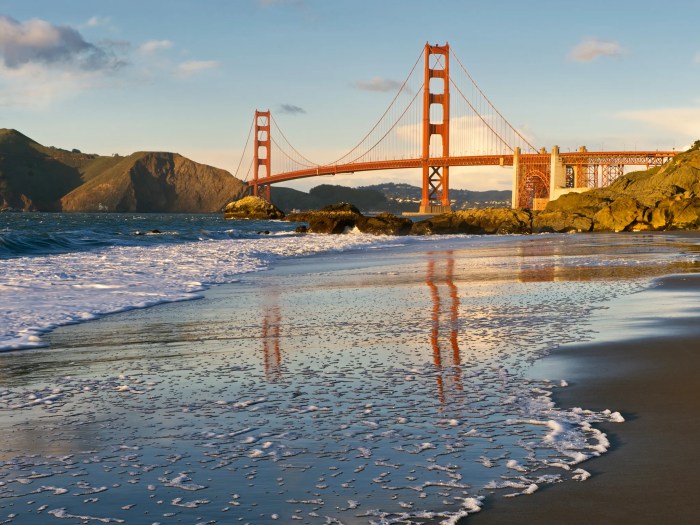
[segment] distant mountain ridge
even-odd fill
[[[229,202],[243,196],[247,191],[247,185],[226,171],[189,160],[176,153],[162,152],[138,152],[126,157],[116,155],[108,157],[44,146],[13,129],[0,129],[0,209],[25,211],[124,212],[202,213],[219,211]]]
[[[283,187],[273,187],[271,196],[274,204],[288,213],[293,209],[306,210],[319,209],[330,204],[341,202],[354,203],[362,212],[385,211],[392,213],[415,212],[420,204],[422,188],[404,183],[385,183],[356,188],[334,185],[321,185],[313,188],[307,193]],[[511,207],[511,192],[507,190],[476,191],[455,189],[450,189],[450,195],[454,209],[493,207]]]

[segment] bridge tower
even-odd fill
[[[422,172],[422,196],[419,212],[424,214],[450,212],[449,187],[449,167],[443,162],[437,165],[431,164],[430,147],[431,137],[435,135],[439,136],[441,141],[441,157],[449,157],[450,104],[449,43],[442,46],[426,44],[425,48],[422,141],[422,154],[421,158]],[[435,115],[441,113],[442,121],[431,123],[431,108]],[[434,85],[432,79],[442,79]],[[435,67],[430,67],[433,62]]]
[[[271,122],[270,111],[260,111],[256,110],[255,114],[254,129],[255,134],[254,145],[254,163],[253,186],[253,195],[259,196],[259,188],[258,183],[260,166],[265,166],[265,177],[271,176],[271,138],[270,134]],[[269,202],[271,198],[271,189],[268,183],[264,188],[264,197]],[[263,149],[263,155],[260,154]]]

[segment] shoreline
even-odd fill
[[[482,511],[460,522],[478,525],[494,525],[523,523],[584,525],[592,522],[623,524],[695,523],[700,509],[695,484],[700,454],[695,438],[700,432],[700,382],[696,379],[700,366],[700,274],[666,276],[656,280],[656,286],[613,302],[614,321],[600,337],[591,342],[560,347],[534,365],[530,374],[535,378],[559,374],[571,383],[567,388],[556,389],[552,397],[557,406],[620,410],[626,421],[620,425],[607,423],[594,425],[607,434],[612,446],[606,454],[580,464],[593,475],[586,481],[550,485],[530,496],[507,500],[498,496],[487,498]],[[621,338],[615,334],[620,323],[638,336]],[[686,306],[681,316],[676,308]]]

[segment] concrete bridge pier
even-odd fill
[[[513,154],[513,165],[512,188],[512,208],[516,209],[520,207],[519,200],[519,193],[521,181],[521,177],[522,173],[520,163],[521,147],[515,147]]]

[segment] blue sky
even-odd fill
[[[43,144],[103,154],[151,150],[177,151],[195,160],[235,171],[255,108],[272,110],[291,142],[302,152],[318,162],[328,162],[354,145],[387,107],[395,92],[366,89],[369,82],[379,87],[403,80],[426,42],[449,44],[502,114],[537,146],[559,145],[565,151],[586,143],[590,149],[653,149],[682,148],[700,137],[700,1],[592,0],[586,2],[491,0],[432,1],[396,0],[8,0],[0,0],[0,126],[18,129]],[[417,183],[418,173],[394,171],[296,182],[293,187],[306,188],[322,182],[353,185],[389,180]],[[478,170],[452,179],[452,186],[476,189],[509,188],[509,170]]]

